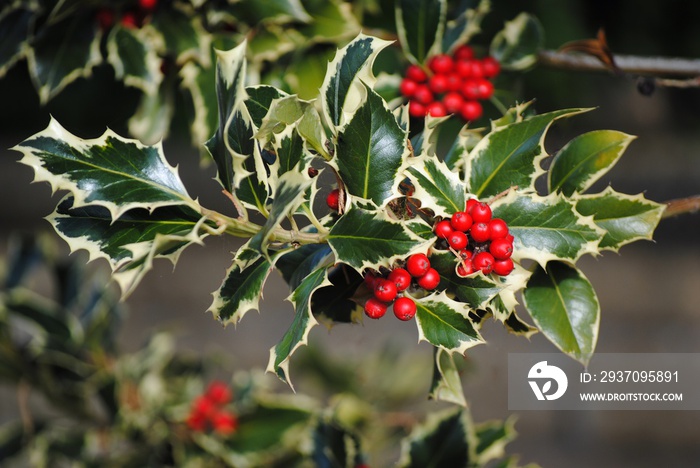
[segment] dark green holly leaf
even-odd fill
[[[444,401],[465,407],[467,404],[464,394],[459,370],[455,361],[455,356],[441,348],[434,348],[434,356],[435,360],[434,364],[433,375],[429,398],[439,401]]]
[[[570,196],[576,192],[584,192],[589,188],[617,162],[631,142],[635,137],[621,132],[609,130],[599,130],[586,133],[575,138],[562,147],[553,159],[548,175],[549,192],[561,191],[565,196]]]
[[[359,106],[366,101],[366,87],[372,88],[376,80],[372,72],[372,65],[378,53],[391,42],[360,34],[351,42],[337,52],[335,58],[328,65],[326,74],[320,91],[322,108],[326,119],[332,131],[336,133],[338,129],[343,127]]]
[[[417,158],[410,158],[406,174],[412,181],[415,191],[411,196],[420,200],[421,208],[432,210],[436,216],[450,217],[456,212],[464,210],[466,205],[466,186],[460,179],[459,175],[451,171],[446,164],[440,161],[436,157],[422,156]]]
[[[441,276],[441,282],[439,288],[455,294],[458,300],[464,303],[471,309],[481,309],[505,287],[500,285],[491,278],[480,273],[463,278],[459,277],[456,273],[456,269],[458,265],[458,261],[455,255],[449,251],[440,252],[434,251],[431,255],[431,266],[437,270]]]
[[[319,321],[329,329],[336,323],[359,323],[362,319],[362,308],[353,299],[359,287],[363,282],[363,277],[353,269],[342,263],[329,269],[327,276],[332,285],[323,287],[317,290],[312,297],[311,305],[313,314]]]
[[[327,42],[332,41],[337,43],[345,39],[349,39],[356,35],[360,30],[360,26],[356,18],[352,13],[352,9],[351,4],[337,0],[302,0],[303,7],[308,13],[312,17],[312,21],[298,27],[297,30],[308,39],[311,43],[318,42]]]
[[[525,305],[534,321],[543,334],[563,352],[586,365],[592,356],[597,342],[600,317],[600,306],[594,290],[584,275],[574,267],[561,262],[548,262],[546,269],[538,267],[531,277],[523,294]]]
[[[486,466],[490,461],[501,459],[506,455],[505,450],[505,446],[517,437],[517,433],[514,428],[515,422],[515,418],[511,417],[503,421],[490,421],[476,425],[476,435],[478,442],[476,449],[479,466]]]
[[[397,29],[401,45],[405,54],[413,63],[424,64],[427,57],[440,51],[442,36],[444,32],[447,4],[446,0],[400,0],[395,3],[395,10]]]
[[[36,14],[31,5],[24,5],[17,3],[16,5],[5,7],[3,11],[0,11],[0,37],[2,37],[2,41],[0,41],[0,77],[3,77],[12,66],[26,55],[28,48],[28,40],[30,36],[30,28],[33,20]]]
[[[476,440],[470,416],[466,409],[458,409],[429,414],[426,422],[414,428],[409,437],[402,442],[401,455],[398,465],[403,468],[447,467],[463,467],[472,466],[475,460],[475,454]]]
[[[598,253],[598,245],[604,234],[603,230],[595,225],[591,218],[582,216],[575,208],[575,203],[560,195],[554,194],[544,197],[533,194],[524,194],[513,192],[492,203],[493,216],[505,220],[509,227],[510,233],[515,237],[513,259],[519,261],[526,258],[533,259],[543,266],[550,260],[560,260],[574,262],[587,253],[594,254]]]
[[[184,11],[188,8],[182,4],[177,4],[172,7],[159,9],[158,14],[153,16],[151,26],[157,30],[164,42],[164,47],[168,54],[174,57],[177,64],[181,65],[193,59],[204,66],[209,66],[211,41],[211,37],[201,24],[201,20],[199,16],[190,11]]]
[[[288,299],[293,303],[295,311],[294,320],[280,342],[270,350],[270,358],[267,370],[274,373],[282,380],[292,386],[289,374],[289,360],[294,352],[300,347],[306,345],[310,330],[318,324],[312,313],[311,306],[311,297],[317,289],[331,284],[326,276],[327,266],[323,265],[307,276],[299,285]]]
[[[153,28],[147,27],[137,29],[124,27],[118,25],[112,29],[107,39],[107,60],[114,69],[116,79],[123,80],[126,85],[135,87],[150,95],[157,93],[163,74],[161,70],[162,59],[158,56],[158,51],[151,44],[157,40]]]
[[[102,61],[99,47],[100,37],[97,31],[97,26],[91,12],[82,12],[54,24],[48,24],[41,28],[32,42],[33,47],[28,50],[28,59],[30,72],[39,96],[40,102],[45,104],[54,97],[70,83],[78,78],[89,76],[93,67]]]
[[[463,303],[450,299],[443,291],[437,294],[432,294],[423,298],[415,300],[417,307],[416,317],[419,333],[419,340],[428,342],[434,346],[445,350],[450,353],[464,354],[469,348],[485,342],[475,327],[468,315],[469,307]]]
[[[514,186],[522,190],[534,190],[535,180],[544,172],[540,166],[541,162],[547,155],[543,145],[547,130],[555,120],[582,112],[584,109],[570,109],[556,111],[536,116],[526,120],[495,129],[483,138],[469,154],[465,169],[466,179],[470,193],[483,198],[496,195]]]
[[[360,454],[360,441],[358,436],[344,428],[334,421],[321,420],[314,429],[313,434],[313,458],[314,466],[331,468],[357,466],[357,460]]]
[[[74,198],[74,207],[90,204],[105,206],[114,220],[129,210],[136,208],[151,210],[161,206],[178,204],[196,206],[196,202],[190,198],[174,167],[170,166],[163,156],[161,146],[145,146],[137,141],[120,137],[109,130],[96,139],[85,140],[71,134],[52,119],[47,128],[13,148],[23,153],[22,162],[35,170],[35,181],[45,181],[50,183],[53,190],[69,190]]]
[[[442,41],[442,51],[446,53],[452,53],[453,49],[462,44],[468,43],[470,39],[481,31],[481,23],[486,15],[490,10],[491,4],[490,0],[480,0],[478,4],[475,8],[466,8],[453,19],[447,22]],[[469,3],[463,3],[460,5],[466,5]]]
[[[592,216],[596,225],[605,230],[605,234],[598,248],[616,251],[624,245],[640,239],[651,240],[655,229],[658,224],[665,209],[664,205],[648,200],[641,194],[635,196],[618,193],[609,186],[605,191],[599,194],[581,196],[576,202],[576,208],[583,216]]]
[[[236,12],[238,17],[242,19],[248,24],[252,25],[261,22],[271,22],[282,23],[294,21],[306,23],[313,20],[305,10],[300,0],[270,0],[265,2],[261,2],[257,0],[242,0],[236,4]]]
[[[385,213],[378,211],[369,211],[359,208],[351,208],[336,222],[327,238],[329,243],[335,254],[338,262],[346,263],[354,268],[359,272],[366,268],[378,269],[380,265],[389,267],[394,261],[427,244],[428,243],[409,230],[401,223],[389,219]]]
[[[539,21],[533,15],[523,12],[512,20],[506,23],[502,31],[495,35],[490,45],[490,55],[500,62],[501,67],[507,70],[524,70],[534,65],[537,60],[537,53],[544,47],[544,31]]]
[[[398,174],[408,154],[407,135],[401,128],[381,97],[368,87],[366,101],[357,110],[348,124],[338,134],[335,157],[331,162],[336,168],[348,193],[356,197],[372,201],[378,206],[383,206],[391,199],[399,196],[398,185],[400,181]]]
[[[244,246],[240,248],[235,257],[232,265],[226,273],[226,277],[218,291],[213,294],[213,300],[208,310],[220,321],[225,324],[233,323],[235,326],[249,310],[258,310],[259,299],[261,299],[264,285],[274,263],[262,255],[255,256],[252,249],[248,249]]]
[[[163,206],[150,211],[142,208],[130,210],[115,220],[107,209],[96,205],[74,206],[72,197],[66,197],[48,218],[58,233],[69,245],[72,251],[83,249],[88,252],[90,261],[96,258],[107,258],[113,271],[112,276],[119,284],[124,295],[128,295],[135,287],[143,276],[151,267],[153,259],[159,257],[169,258],[175,264],[183,248],[193,244],[199,244],[207,234],[204,228],[205,219],[191,208],[184,206]]]
[[[515,312],[511,312],[507,319],[503,322],[506,328],[509,332],[514,334],[523,336],[526,338],[528,338],[539,331],[538,329],[523,321]]]
[[[284,279],[290,286],[290,290],[294,291],[308,275],[318,268],[318,266],[332,256],[332,252],[328,244],[306,244],[290,251],[279,258],[275,265],[282,275]]]

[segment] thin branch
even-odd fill
[[[666,202],[666,209],[662,215],[662,219],[674,217],[685,214],[693,214],[700,211],[700,195],[695,195],[695,196],[679,199],[677,199]]]
[[[614,62],[619,69],[627,73],[642,75],[688,77],[695,77],[700,76],[700,59],[693,59],[662,57],[648,57],[614,54]],[[538,62],[542,65],[571,70],[582,71],[611,71],[609,67],[593,56],[548,50],[544,50],[538,53]]]

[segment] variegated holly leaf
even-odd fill
[[[440,161],[437,157],[424,155],[417,158],[411,158],[405,172],[413,184],[415,191],[411,196],[420,200],[421,208],[432,210],[436,216],[450,217],[456,212],[464,210],[466,205],[466,186],[457,173],[452,172],[445,163]]]
[[[274,261],[281,253],[270,259],[244,246],[238,250],[231,266],[226,273],[226,276],[220,287],[213,295],[213,300],[207,311],[212,313],[219,321],[226,325],[230,323],[237,324],[249,310],[258,310],[259,302],[262,297],[264,285],[274,265]]]
[[[86,77],[90,75],[93,67],[101,62],[102,58],[99,49],[100,37],[92,14],[88,11],[76,14],[57,23],[47,24],[41,28],[32,42],[32,47],[27,50],[27,55],[31,77],[38,92],[40,103],[45,104],[59,93],[70,83],[80,77]]]
[[[437,401],[444,401],[465,407],[467,406],[467,402],[465,398],[459,370],[455,361],[454,355],[441,348],[434,348],[434,364],[433,375],[429,397]]]
[[[311,185],[312,180],[307,174],[296,171],[291,171],[283,174],[280,178],[274,194],[274,198],[269,213],[267,220],[260,231],[251,238],[247,245],[247,247],[267,256],[268,247],[270,243],[274,238],[273,232],[287,216],[291,215],[297,208],[303,199],[307,188]]]
[[[269,165],[270,176],[268,180],[272,191],[277,194],[282,178],[287,174],[293,172],[298,174],[302,173],[307,182],[305,189],[309,187],[311,181],[307,174],[307,167],[309,167],[312,157],[306,151],[303,138],[298,132],[298,126],[295,124],[285,128],[282,132],[274,135],[272,145],[275,155],[275,161]],[[273,198],[278,198],[274,194]]]
[[[365,102],[367,87],[371,88],[376,80],[372,72],[372,66],[379,52],[391,43],[374,37],[359,34],[354,40],[338,51],[328,67],[320,92],[321,100],[324,116],[334,134],[338,129],[344,127],[349,118],[353,116],[357,108]]]
[[[306,23],[313,20],[306,11],[300,0],[273,0],[262,3],[256,0],[242,0],[236,4],[236,12],[238,17],[242,19],[248,24],[252,25],[261,22],[270,22],[283,23],[296,21]]]
[[[584,254],[597,254],[600,242],[605,232],[594,223],[592,217],[581,215],[575,208],[575,203],[560,195],[554,194],[544,197],[534,194],[525,194],[514,191],[492,203],[493,216],[505,220],[514,239],[513,259],[519,261],[527,258],[535,260],[543,267],[550,260],[575,262]]]
[[[545,269],[537,268],[531,277],[523,294],[525,305],[537,326],[547,338],[563,352],[586,365],[592,356],[597,342],[600,317],[600,306],[594,290],[587,278],[576,268],[562,262],[550,262]]]
[[[151,24],[158,32],[162,36],[165,47],[169,55],[173,56],[177,64],[181,65],[192,59],[204,66],[210,66],[210,53],[212,40],[211,36],[202,25],[200,16],[196,14],[183,4],[177,4],[172,7],[159,9],[158,14],[153,16]]]
[[[76,206],[72,197],[67,196],[58,206],[55,212],[47,217],[57,232],[68,244],[72,251],[83,249],[89,253],[89,261],[99,258],[107,259],[113,271],[112,276],[119,284],[122,290],[123,296],[128,296],[151,268],[153,259],[159,257],[169,258],[175,264],[183,249],[192,244],[201,244],[203,239],[207,235],[203,225],[206,221],[200,214],[186,206],[164,206],[149,210],[143,208],[133,209],[124,213],[118,218],[114,218],[109,210],[102,206],[92,205]]]
[[[531,271],[523,267],[518,263],[514,263],[514,268],[509,275],[502,277],[497,277],[496,282],[501,289],[498,295],[491,300],[487,307],[492,313],[494,318],[504,323],[507,319],[511,317],[519,303],[517,297],[518,293],[524,289],[528,280],[531,275]]]
[[[485,342],[472,322],[468,315],[469,307],[462,303],[449,298],[444,290],[419,299],[415,300],[417,308],[416,318],[419,334],[419,341],[426,341],[436,347],[443,349],[451,354],[464,354],[469,348]]]
[[[135,140],[122,138],[108,129],[101,137],[86,140],[75,136],[59,125],[56,120],[52,119],[48,127],[13,148],[23,153],[22,162],[35,170],[35,181],[49,182],[53,190],[69,190],[75,199],[74,204],[75,208],[89,204],[105,206],[113,219],[117,219],[128,210],[139,208],[150,210],[167,205],[184,205],[197,206],[196,202],[190,198],[174,167],[170,166],[164,157],[161,145],[145,146]]]
[[[503,323],[507,330],[511,333],[517,335],[522,336],[529,339],[533,335],[539,332],[539,330],[521,319],[516,312],[511,312],[510,314]]]
[[[206,147],[213,159],[218,169],[217,178],[224,188],[232,194],[242,179],[249,175],[248,171],[243,167],[246,159],[253,154],[253,141],[254,129],[248,112],[244,103],[248,97],[245,88],[246,64],[245,57],[246,45],[245,41],[238,46],[228,51],[216,51],[217,58],[216,71],[216,90],[218,105],[218,124],[216,132],[206,143]]]
[[[294,320],[280,342],[270,350],[270,359],[266,371],[275,373],[281,380],[293,387],[289,375],[289,361],[293,353],[300,347],[306,345],[310,330],[318,324],[312,313],[311,304],[311,298],[315,291],[331,284],[327,277],[327,266],[323,265],[308,275],[299,285],[288,299],[293,303],[295,311]]]
[[[347,192],[353,196],[372,201],[378,206],[384,206],[391,199],[400,196],[398,189],[400,181],[399,172],[409,152],[407,146],[407,133],[400,128],[395,118],[381,97],[372,90],[367,88],[367,99],[357,110],[350,121],[338,134],[334,158],[330,162],[338,172]]]
[[[511,442],[517,437],[517,433],[514,427],[515,423],[515,418],[511,416],[505,420],[488,421],[488,422],[477,424],[475,430],[478,443],[476,449],[478,462],[476,466],[487,466],[488,463],[494,460],[498,460],[506,456],[505,446]]]
[[[537,60],[537,53],[544,47],[544,33],[543,28],[538,19],[529,13],[523,12],[512,20],[507,22],[502,30],[493,37],[490,47],[490,53],[501,65],[505,70],[524,70],[534,65]]]
[[[192,101],[192,115],[190,127],[191,141],[194,147],[199,147],[216,131],[218,122],[217,97],[213,84],[216,80],[216,66],[203,67],[195,62],[188,62],[182,66],[179,73],[181,80],[181,87],[187,91]]]
[[[458,300],[473,310],[484,308],[488,302],[496,296],[505,286],[494,280],[490,277],[486,276],[481,273],[477,273],[464,278],[457,275],[456,270],[458,263],[456,256],[451,251],[433,251],[430,257],[431,265],[434,268],[440,273],[441,281],[439,288],[455,295]]]
[[[465,177],[470,193],[482,198],[496,195],[514,186],[522,190],[534,190],[535,181],[544,171],[540,166],[542,161],[547,155],[543,145],[547,130],[556,119],[582,113],[586,109],[568,109],[555,111],[533,117],[521,122],[517,122],[494,130],[484,137],[469,154],[465,166]]]
[[[459,132],[452,145],[442,159],[450,170],[455,171],[461,170],[464,167],[466,159],[472,150],[483,137],[483,129],[471,129],[465,126]]]
[[[328,270],[328,278],[331,284],[330,286],[325,286],[316,291],[312,298],[311,305],[314,316],[329,329],[337,323],[360,323],[364,315],[362,306],[354,300],[358,289],[363,282],[363,277],[355,270],[344,264],[338,264]]]
[[[157,44],[163,39],[150,27],[136,28],[129,28],[118,25],[113,27],[107,39],[107,60],[114,69],[116,79],[123,80],[125,85],[135,87],[150,95],[155,94],[163,77],[161,70],[162,60],[157,52],[163,48]]]
[[[648,200],[641,194],[634,196],[620,193],[609,187],[601,194],[583,195],[576,199],[576,210],[584,216],[592,216],[596,225],[606,231],[599,245],[600,249],[618,251],[622,246],[637,240],[651,240],[655,229],[658,224],[665,209],[664,205]]]
[[[491,4],[490,0],[480,0],[478,4],[475,8],[466,8],[467,3],[460,4],[464,6],[464,10],[459,13],[454,19],[448,21],[442,39],[442,51],[446,53],[452,53],[456,47],[462,44],[468,43],[470,39],[481,31],[481,23],[486,15],[488,14],[491,8]]]
[[[281,273],[284,280],[288,283],[291,291],[294,291],[306,277],[329,259],[333,257],[332,251],[328,244],[305,244],[282,255],[275,264],[276,269]]]
[[[325,159],[330,161],[331,157],[326,146],[327,137],[319,114],[314,106],[310,106],[305,109],[304,114],[298,123],[298,132],[304,139],[305,145],[308,151],[313,151]]]
[[[141,141],[148,144],[156,144],[166,138],[169,132],[171,121],[175,111],[175,94],[177,87],[177,77],[173,75],[164,76],[156,93],[149,94],[145,93],[141,95],[141,99],[137,109],[128,122],[129,132]]]
[[[394,3],[397,29],[401,45],[407,58],[414,63],[423,64],[428,56],[440,52],[445,25],[447,6],[446,0],[399,0]]]
[[[407,438],[402,440],[401,451],[401,456],[397,466],[403,468],[448,467],[460,467],[475,466],[477,441],[471,416],[466,408],[459,408],[430,413],[426,421],[415,427]]]
[[[338,262],[346,263],[360,272],[366,268],[377,269],[381,266],[389,267],[394,261],[422,248],[426,249],[429,242],[421,238],[405,227],[403,223],[391,220],[383,211],[371,211],[353,206],[333,226],[327,238],[328,242],[335,254]]]
[[[577,192],[584,192],[614,166],[635,137],[621,132],[609,130],[596,130],[577,136],[560,149],[554,158],[548,173],[548,184],[550,192],[559,191],[568,197]]]
[[[0,42],[0,78],[4,76],[7,72],[15,63],[24,58],[27,52],[31,26],[36,14],[32,5],[26,5],[21,2],[16,2],[15,5],[5,7],[0,13],[0,37],[4,38]]]
[[[268,109],[258,128],[255,138],[260,141],[263,146],[270,140],[274,134],[280,132],[289,126],[300,120],[311,103],[307,101],[300,100],[296,95],[285,95],[275,99],[269,104]]]
[[[268,113],[273,102],[281,98],[288,96],[288,94],[281,90],[269,85],[259,85],[246,87],[247,98],[245,104],[256,128],[260,129],[263,124],[263,120]]]

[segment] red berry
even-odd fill
[[[415,302],[411,298],[405,297],[401,297],[396,300],[393,305],[393,311],[395,316],[399,319],[403,321],[407,321],[411,319],[415,316],[417,309]]]
[[[419,85],[416,81],[406,78],[401,81],[399,89],[402,95],[408,97],[412,97],[415,93]]]
[[[496,77],[500,72],[500,65],[496,59],[489,56],[482,59],[481,61],[484,74],[485,77],[490,78]]]
[[[186,423],[189,428],[194,431],[205,431],[207,423],[207,418],[204,414],[196,412],[191,412],[188,416]]]
[[[447,83],[447,91],[453,92],[457,92],[461,90],[462,85],[463,81],[461,77],[457,74],[453,72],[447,75],[444,75]]]
[[[201,415],[206,418],[210,418],[214,415],[217,410],[217,405],[211,400],[204,395],[201,395],[194,400],[192,404],[192,408],[191,412]]]
[[[412,278],[410,274],[406,269],[402,268],[397,268],[392,270],[388,277],[388,280],[393,281],[396,286],[397,291],[403,291],[407,289],[410,285]]]
[[[427,85],[418,85],[418,86],[413,96],[414,99],[420,103],[425,105],[429,104],[434,101],[434,97]]]
[[[474,100],[465,100],[460,110],[460,114],[464,120],[469,121],[473,121],[478,119],[482,116],[483,112],[483,108],[479,102]]]
[[[469,230],[473,222],[471,216],[465,212],[456,212],[450,220],[451,227],[455,230],[465,232]]]
[[[411,65],[407,68],[405,76],[409,79],[418,82],[423,82],[427,80],[428,76],[424,69],[416,65]]]
[[[494,260],[492,271],[496,274],[500,276],[506,276],[512,272],[514,268],[514,264],[511,258],[500,260]]]
[[[375,319],[379,319],[385,314],[387,309],[387,305],[379,300],[375,298],[371,298],[366,301],[364,308],[364,313],[370,318]]]
[[[453,231],[450,220],[442,220],[435,224],[434,231],[435,235],[440,238],[447,239],[451,235]]]
[[[238,425],[238,421],[236,417],[232,414],[227,412],[220,412],[214,416],[212,420],[212,424],[214,431],[222,435],[228,435],[236,431]]]
[[[157,6],[158,0],[139,0],[139,7],[144,10],[153,10]]]
[[[475,60],[470,60],[469,63],[471,67],[471,77],[476,78],[483,78],[484,76],[484,72],[482,64],[480,60],[479,60],[473,59]]]
[[[479,84],[478,80],[472,78],[464,80],[461,88],[461,92],[465,100],[475,100],[480,99]]]
[[[476,79],[476,85],[477,89],[478,99],[488,99],[492,97],[494,91],[494,87],[492,83],[486,79]]]
[[[463,249],[458,252],[458,253],[461,260],[471,259],[473,257],[473,253],[471,250],[465,249]]]
[[[377,280],[374,291],[374,296],[379,300],[383,302],[390,302],[394,300],[398,292],[396,284],[393,281],[386,279]]]
[[[414,100],[412,100],[409,105],[409,115],[415,118],[424,118],[427,113],[427,107],[423,104]]]
[[[421,287],[426,290],[434,290],[439,285],[440,281],[440,276],[438,272],[433,268],[429,268],[426,273],[417,280],[417,284]]]
[[[373,291],[375,287],[377,278],[376,277],[373,273],[372,273],[367,272],[364,278],[364,283],[369,289]]]
[[[429,87],[432,92],[436,94],[440,94],[445,93],[448,89],[449,83],[448,85],[448,80],[446,75],[440,75],[436,74],[431,77],[429,81]]]
[[[488,223],[492,218],[492,211],[489,205],[485,203],[481,202],[475,205],[472,209],[470,214],[472,218],[475,223],[479,222]]]
[[[224,382],[220,381],[212,381],[208,387],[205,396],[212,402],[218,405],[223,405],[227,403],[231,400],[232,393],[228,386]]]
[[[453,249],[458,251],[463,249],[467,247],[468,242],[467,237],[465,233],[461,231],[453,231],[447,239],[449,244]]]
[[[489,252],[493,255],[495,259],[500,260],[504,260],[510,258],[513,252],[513,247],[512,243],[503,238],[499,238],[492,241],[489,247]]]
[[[465,60],[472,59],[474,56],[473,50],[470,46],[466,45],[461,45],[454,51],[453,55],[456,60]]]
[[[114,23],[114,16],[115,16],[113,11],[107,8],[102,8],[97,11],[96,18],[98,23],[100,27],[103,31],[111,27]]]
[[[464,59],[462,60],[458,60],[455,64],[455,72],[463,79],[467,79],[472,78],[472,68],[470,59]]]
[[[470,230],[470,234],[473,240],[478,243],[482,243],[488,241],[490,238],[490,229],[488,224],[483,222],[479,222],[473,224]]]
[[[406,263],[406,268],[409,273],[414,277],[420,277],[424,275],[430,268],[430,262],[427,256],[422,253],[417,253],[419,254],[414,254],[409,257]]]
[[[335,188],[337,189],[332,190],[327,196],[326,201],[327,205],[331,210],[338,211],[339,207],[339,189]]]
[[[488,252],[480,252],[473,257],[472,262],[475,269],[481,271],[485,274],[490,274],[493,268],[493,265],[495,261],[494,257]]]
[[[450,92],[444,96],[442,102],[444,105],[447,112],[451,114],[459,112],[463,104],[464,100],[461,94],[457,92]]]
[[[513,235],[509,233],[504,238],[510,242],[510,243],[514,243],[514,237]]]
[[[456,270],[457,275],[461,277],[465,277],[477,271],[474,269],[473,262],[471,258],[467,258],[458,264]]]
[[[440,54],[432,57],[428,62],[428,66],[433,73],[438,74],[447,74],[451,72],[454,66],[454,62],[451,56],[444,54]]]
[[[441,102],[434,102],[429,104],[427,108],[427,114],[436,117],[443,117],[447,115],[447,111],[445,105]]]
[[[467,200],[465,207],[465,212],[466,212],[471,215],[471,212],[474,206],[479,203],[478,199],[474,198],[472,198]]]
[[[121,25],[126,28],[132,29],[138,27],[138,24],[136,16],[133,12],[125,12],[122,16],[121,21]]]
[[[509,231],[508,227],[505,221],[499,218],[494,218],[489,221],[489,225],[491,233],[491,240],[495,239],[502,238],[506,237],[508,235]]]

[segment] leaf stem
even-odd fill
[[[696,195],[689,197],[680,199],[676,199],[666,202],[666,209],[662,215],[662,219],[670,218],[685,214],[693,214],[700,211],[700,195]]]

